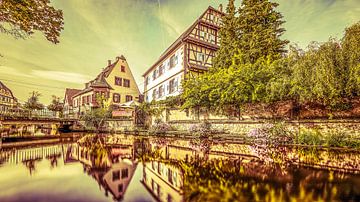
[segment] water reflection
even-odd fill
[[[360,175],[356,174],[359,165],[360,153],[355,151],[329,150],[289,147],[285,149],[279,147],[279,152],[274,155],[275,150],[268,151],[258,150],[252,145],[246,145],[233,142],[212,141],[208,139],[189,139],[142,137],[119,135],[88,135],[74,143],[53,145],[37,147],[3,150],[0,155],[0,201],[35,201],[30,196],[36,195],[37,199],[55,199],[51,201],[233,201],[360,201]],[[266,161],[260,156],[259,151],[272,160]],[[329,165],[327,170],[316,169],[323,165]],[[348,169],[349,162],[355,165]],[[85,195],[79,190],[87,190]],[[44,186],[35,186],[41,182]],[[64,183],[60,186],[56,186],[60,182]],[[55,185],[56,189],[49,189]]]

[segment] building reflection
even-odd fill
[[[183,175],[181,169],[178,167],[169,163],[165,163],[158,161],[153,161],[149,162],[145,162],[143,165],[143,178],[141,181],[150,193],[159,201],[165,201],[169,202],[176,201],[183,201],[183,195],[182,191],[183,183]]]

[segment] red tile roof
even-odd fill
[[[70,106],[72,106],[72,97],[76,94],[80,92],[82,90],[77,89],[73,89],[67,88],[66,87],[65,96],[67,103],[69,103]]]

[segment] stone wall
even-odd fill
[[[355,119],[353,120],[317,120],[295,121],[286,121],[284,122],[287,126],[292,128],[296,131],[297,129],[304,128],[315,128],[319,130],[324,132],[335,129],[343,131],[348,132],[353,136],[360,139],[360,119]],[[222,131],[227,132],[231,134],[246,134],[252,129],[259,128],[264,124],[270,122],[264,121],[230,121],[208,120],[211,124],[212,129],[214,129],[218,131]],[[169,122],[175,129],[187,131],[192,124],[201,123],[198,121],[171,121]]]

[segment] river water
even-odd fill
[[[103,135],[99,136],[88,136],[77,141],[73,142],[39,145],[17,148],[3,148],[0,153],[0,202],[25,201],[47,201],[51,202],[64,201],[163,201],[167,202],[174,201],[360,201],[360,176],[356,170],[357,166],[347,169],[338,169],[348,165],[340,163],[348,161],[352,164],[358,164],[360,157],[356,152],[341,154],[337,151],[333,159],[331,151],[322,151],[321,156],[328,156],[323,158],[315,158],[313,153],[303,159],[312,159],[310,163],[294,164],[265,161],[257,156],[254,147],[234,142],[226,142],[197,139],[154,137],[139,137],[128,135]],[[320,169],[324,163],[331,165],[325,169]],[[294,156],[293,151],[288,150],[289,156]]]

